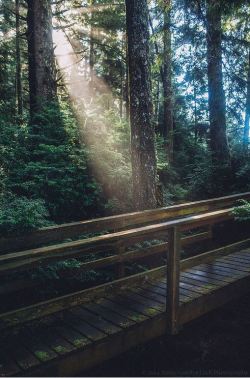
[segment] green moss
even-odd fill
[[[38,351],[40,350],[36,351],[35,352],[36,357],[42,361],[47,361],[51,358],[50,357],[48,353],[44,351]]]
[[[82,338],[79,338],[74,340],[74,345],[79,348],[80,347],[82,347],[86,345],[87,343],[86,339]]]
[[[132,315],[131,318],[133,321],[138,322],[142,321],[144,318],[144,316],[137,314],[139,315],[134,314],[136,315]]]
[[[60,354],[65,354],[67,351],[68,350],[64,347],[60,345],[59,345],[55,347],[55,351]]]
[[[155,308],[149,308],[147,309],[147,313],[149,316],[153,316],[157,314],[159,310]]]

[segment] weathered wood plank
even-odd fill
[[[92,312],[90,312],[88,307],[78,306],[71,309],[70,312],[89,324],[94,327],[100,330],[106,334],[109,335],[121,331],[121,328],[104,319],[99,315],[95,314]]]
[[[86,307],[86,308],[94,313],[100,317],[104,318],[105,319],[119,329],[119,332],[121,329],[125,329],[129,327],[134,325],[135,323],[134,321],[128,318],[123,315],[118,314],[114,312],[109,309],[104,308],[98,304],[96,303],[90,303],[84,306]]]
[[[91,340],[84,336],[83,335],[67,325],[67,324],[60,319],[55,317],[55,320],[52,326],[55,331],[56,332],[62,337],[63,337],[76,348],[81,348],[85,347],[91,343]]]
[[[158,293],[150,291],[148,288],[138,287],[136,288],[132,288],[128,290],[131,291],[140,295],[146,298],[146,299],[155,300],[155,301],[161,303],[159,304],[164,304],[166,307],[166,294],[165,296],[161,295]]]
[[[199,291],[199,295],[201,295],[201,291],[205,294],[214,290],[216,290],[217,287],[206,281],[195,280],[194,278],[186,277],[182,277],[182,281],[181,282],[185,284],[190,285],[192,288],[193,289],[189,288],[189,290],[192,294],[192,292],[198,293],[196,292]],[[197,290],[194,290],[194,288],[197,288]],[[193,296],[192,300],[194,298]]]
[[[216,258],[229,254],[246,247],[250,245],[250,239],[247,239],[242,241],[234,243],[230,245],[224,246],[208,252],[197,255],[198,256],[191,257],[181,261],[181,270],[185,270],[194,266],[196,266],[200,264],[201,263],[207,263],[212,261]]]
[[[149,284],[148,289],[157,293],[164,296],[166,299],[166,281],[164,284],[160,285],[160,284],[158,281],[154,282],[155,281],[151,281],[147,284]],[[190,300],[190,298],[185,291],[180,288],[180,298],[180,302],[184,302],[188,300]]]
[[[235,281],[225,286],[219,288],[207,294],[202,296],[191,302],[184,304],[180,307],[179,318],[181,324],[184,324],[212,310],[223,305],[229,301],[242,295],[250,291],[250,275],[241,279]]]
[[[215,263],[217,263],[217,265],[223,267],[232,269],[240,273],[248,273],[250,270],[250,268],[245,266],[246,265],[241,265],[234,263],[230,263],[229,260],[219,260]]]
[[[226,266],[221,266],[220,262],[216,260],[213,264],[208,264],[208,267],[212,269],[217,269],[225,273],[231,273],[233,277],[234,276],[237,276],[239,278],[244,276],[247,275],[247,272],[238,271],[232,267]]]
[[[33,330],[29,327],[24,327],[19,333],[19,338],[20,342],[23,345],[31,352],[36,356],[36,358],[42,362],[46,362],[58,357],[58,354],[42,341],[41,340],[41,335],[33,329]]]
[[[98,300],[97,301],[98,304],[106,309],[126,317],[134,322],[139,323],[149,318],[144,315],[143,314],[131,309],[124,306],[115,302],[115,298],[113,296],[113,301],[108,297],[106,298],[102,298]]]
[[[132,298],[131,297],[129,298],[125,296],[116,296],[114,300],[116,304],[117,303],[120,304],[123,306],[136,311],[146,316],[147,317],[151,318],[158,314],[159,314],[159,310],[156,309],[151,307],[149,304],[142,301],[139,301]]]
[[[134,346],[139,345],[153,338],[160,336],[166,332],[166,317],[162,313],[160,315],[145,321],[116,334],[111,335],[106,339],[95,343],[91,345],[86,349],[80,350],[78,352],[69,354],[62,359],[53,361],[49,364],[43,365],[41,369],[38,370],[34,369],[25,376],[70,376],[77,375],[85,369],[88,369],[95,365],[126,351]]]
[[[159,312],[165,311],[165,306],[155,300],[149,299],[146,298],[141,295],[137,294],[139,293],[131,292],[129,290],[122,294],[124,295],[121,295],[129,300],[132,300],[139,303],[145,304],[150,310],[150,314],[155,315]]]
[[[189,301],[197,296],[198,294],[191,291],[185,287],[181,286],[179,286],[179,295],[183,302]],[[166,283],[166,279],[162,278],[162,280],[157,282],[157,286],[158,286],[165,290],[165,294],[167,289]]]
[[[206,277],[214,279],[222,283],[221,284],[221,285],[229,283],[233,281],[235,279],[229,276],[225,276],[217,274],[213,272],[207,271],[203,271],[202,269],[198,268],[199,269],[195,270],[195,274],[199,276],[206,276]],[[190,280],[192,279],[185,277],[187,276],[183,276],[183,280]],[[212,287],[211,288],[212,290]]]
[[[69,310],[63,312],[62,317],[64,322],[74,329],[78,331],[86,337],[92,341],[96,341],[104,338],[107,337],[107,334],[95,327],[87,323],[80,318],[74,314]]]
[[[186,277],[187,277],[195,281],[199,281],[204,282],[204,283],[214,287],[218,287],[222,284],[221,282],[206,276],[207,275],[202,276],[195,273],[192,273],[188,271],[184,271],[186,272],[183,272],[183,276]]]

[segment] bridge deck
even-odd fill
[[[75,374],[100,362],[154,337],[159,336],[167,331],[166,302],[166,277],[154,279],[149,275],[144,283],[124,289],[115,294],[105,295],[96,300],[46,317],[26,324],[21,327],[5,331],[0,340],[0,375],[8,376],[15,375],[33,376],[39,375],[65,376]],[[216,259],[212,262],[201,264],[180,273],[180,293],[179,322],[183,324],[221,305],[231,299],[250,289],[250,248],[242,250]]]

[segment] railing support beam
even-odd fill
[[[179,330],[178,316],[179,308],[179,293],[180,271],[180,261],[181,239],[180,230],[178,227],[174,227],[169,230],[168,236],[169,234],[168,246],[169,244],[167,263],[167,291],[166,310],[168,318],[168,322],[169,330],[171,334],[177,334]]]

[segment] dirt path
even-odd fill
[[[147,343],[143,345],[132,349],[128,352],[118,357],[106,362],[92,370],[82,373],[85,376],[250,376],[250,294],[223,307],[212,312],[185,326],[181,333],[177,336],[164,336]]]

